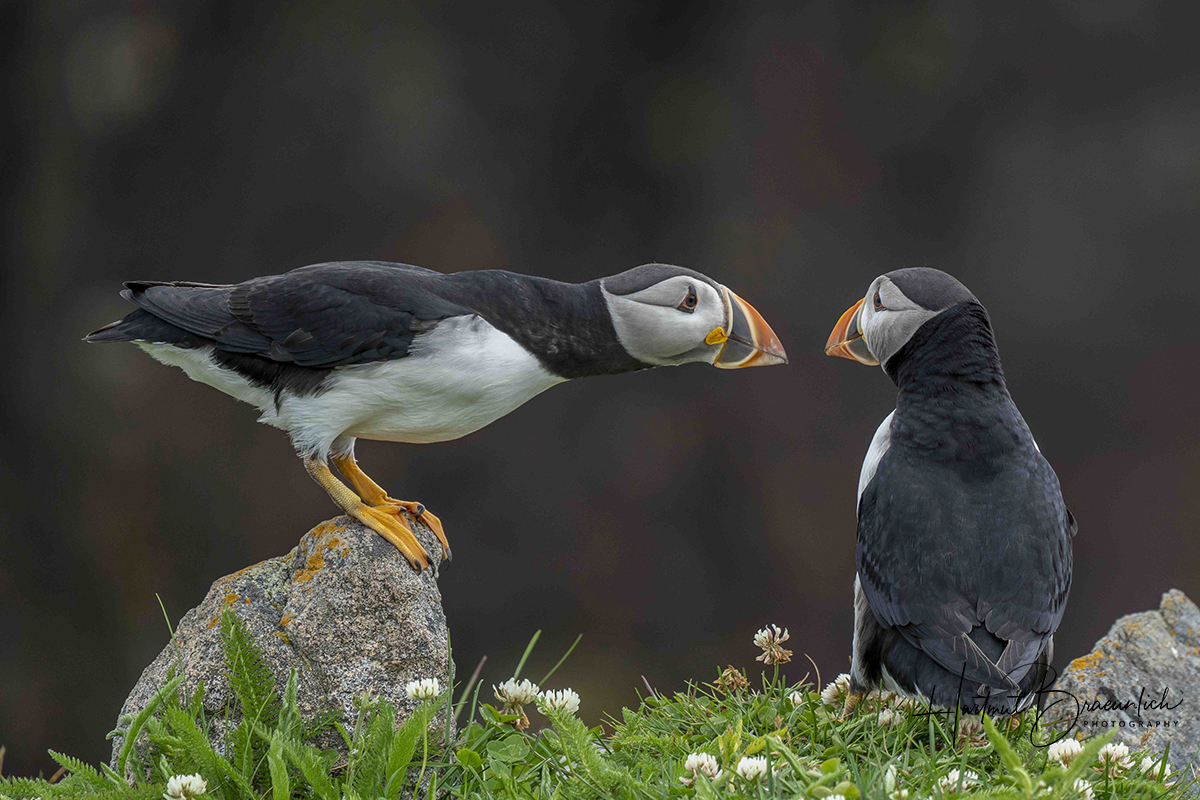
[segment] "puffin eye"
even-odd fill
[[[881,300],[880,294],[877,290],[874,295],[873,300],[874,310],[884,310],[885,308]]]
[[[678,307],[678,309],[687,313],[692,313],[697,306],[698,300],[694,287],[689,286],[689,289],[687,294]]]

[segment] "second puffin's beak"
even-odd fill
[[[706,340],[709,345],[724,344],[714,363],[715,367],[727,369],[787,363],[787,356],[777,336],[759,313],[753,307],[727,288],[723,287],[728,296],[727,326],[714,329]]]
[[[867,347],[859,325],[859,316],[865,298],[860,300],[841,316],[830,335],[825,346],[826,355],[848,358],[870,366],[875,366],[879,364]]]

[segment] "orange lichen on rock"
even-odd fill
[[[224,580],[229,580],[242,575],[266,562],[266,559],[238,570],[230,575],[225,576]]]
[[[282,617],[279,623],[280,627],[285,627],[295,619],[295,615],[291,612],[286,612]]]
[[[228,606],[234,604],[240,599],[244,599],[244,602],[248,604],[251,602],[249,597],[239,599],[239,595],[233,592],[228,592],[224,598],[224,604]],[[206,629],[211,629],[217,625],[219,621],[219,614],[214,617],[206,627]],[[231,576],[226,576],[226,579],[233,577]]]
[[[343,544],[342,540],[335,536],[330,536],[317,544],[317,545],[308,555],[304,567],[297,572],[293,579],[294,582],[303,582],[310,581],[316,573],[324,567],[326,553],[330,550]],[[348,550],[348,546],[342,549],[343,556]],[[324,527],[332,523],[323,523]],[[342,529],[339,525],[338,530]]]
[[[345,531],[345,525],[338,523],[336,519],[332,519],[321,523],[313,529],[310,533],[318,537],[333,533],[339,533]]]
[[[1070,665],[1071,669],[1078,670],[1090,669],[1098,666],[1104,654],[1099,651],[1094,651],[1093,653],[1074,659]]]

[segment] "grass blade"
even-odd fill
[[[527,646],[513,674],[512,678],[516,680],[519,676],[541,633],[540,629],[535,632]]]
[[[539,681],[539,685],[544,685],[557,670],[572,652],[582,639],[582,633],[580,633],[572,644],[558,661],[544,677]]]

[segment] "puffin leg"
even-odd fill
[[[382,512],[396,514],[403,508],[433,531],[441,544],[445,561],[451,560],[451,551],[439,518],[427,510],[424,505],[418,502],[397,500],[389,496],[387,492],[362,471],[352,453],[345,456],[333,456],[331,460],[337,468],[347,479],[364,502]]]
[[[854,712],[857,707],[865,695],[862,693],[849,692],[843,705],[842,718],[844,719]]]
[[[429,566],[429,556],[399,513],[375,508],[363,502],[361,498],[339,481],[323,460],[313,457],[303,459],[305,467],[314,480],[325,489],[333,501],[349,515],[376,532],[397,547],[417,572]]]

